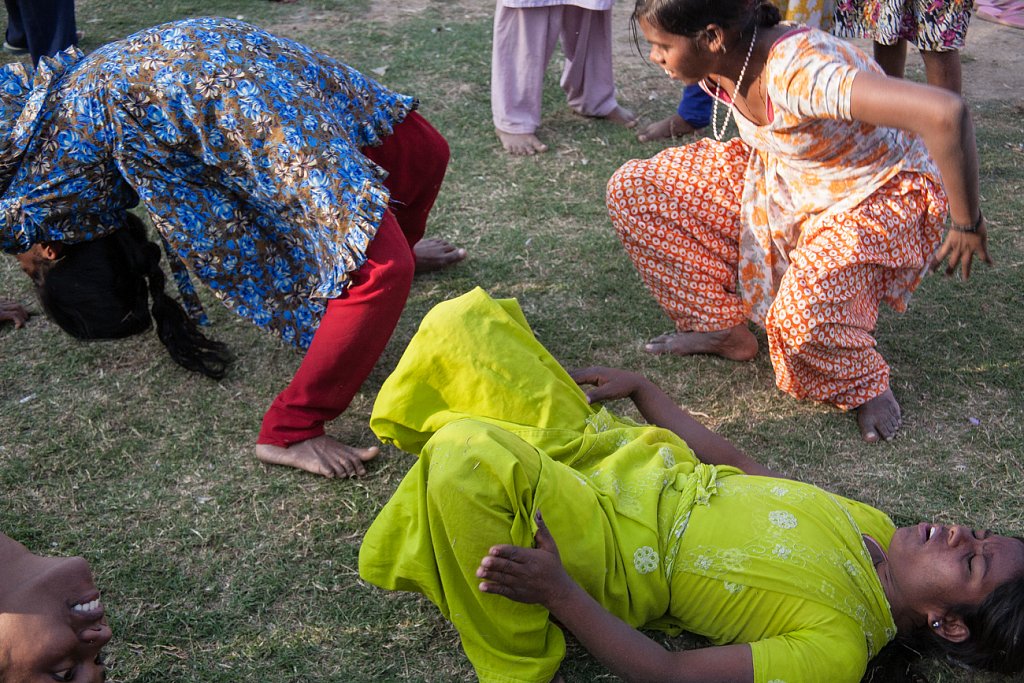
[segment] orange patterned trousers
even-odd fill
[[[885,392],[889,386],[889,367],[875,348],[874,330],[881,301],[902,312],[941,238],[946,212],[945,196],[935,182],[922,174],[900,173],[854,209],[809,222],[797,246],[788,253],[789,266],[780,282],[765,323],[771,360],[779,389],[799,399],[808,398],[850,410]],[[744,302],[739,286],[740,201],[750,148],[738,138],[722,144],[705,138],[689,145],[669,149],[648,160],[632,160],[621,167],[608,183],[607,201],[611,219],[625,248],[649,290],[680,331],[712,331],[728,329],[746,321],[751,302]]]

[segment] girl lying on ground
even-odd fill
[[[637,0],[633,20],[650,45],[650,60],[684,85],[700,84],[719,102],[712,114],[713,137],[664,151],[651,159],[628,161],[609,180],[607,202],[614,226],[645,283],[677,328],[645,345],[649,353],[714,354],[738,361],[755,357],[759,344],[747,322],[764,326],[778,387],[787,393],[856,411],[861,435],[867,442],[893,438],[901,424],[901,409],[889,385],[889,367],[876,348],[874,333],[881,302],[903,312],[926,271],[948,258],[947,275],[960,266],[966,280],[975,255],[988,264],[986,228],[979,203],[978,164],[971,116],[963,99],[951,92],[886,76],[870,58],[851,45],[817,29],[782,23],[777,9],[765,0]],[[735,120],[740,137],[722,141],[730,116]],[[947,212],[953,220],[949,234],[939,248]]]
[[[228,358],[224,346],[207,340],[165,290],[159,247],[148,240],[141,222],[126,210],[141,202],[157,230],[189,314],[203,315],[189,276],[198,277],[233,311],[307,353],[296,375],[266,412],[255,454],[265,462],[289,465],[330,477],[361,475],[377,448],[353,448],[324,435],[324,423],[342,413],[382,353],[404,306],[414,272],[445,267],[462,259],[466,252],[439,240],[420,240],[449,161],[447,142],[415,110],[416,100],[390,91],[336,60],[242,22],[204,17],[156,26],[84,56],[74,49],[42,62],[32,81],[21,64],[0,69],[0,188],[0,248],[17,254],[25,272],[34,279],[46,311],[64,330],[79,338],[116,338],[138,333],[150,327],[149,299],[158,334],[176,362],[216,379],[223,376]]]
[[[966,527],[926,523],[898,530],[883,512],[804,483],[777,477],[691,418],[651,383],[632,373],[595,367],[575,373],[577,382],[595,385],[586,395],[533,336],[515,301],[494,301],[479,289],[433,309],[379,395],[370,424],[383,440],[420,456],[365,536],[360,553],[360,576],[382,588],[422,592],[451,620],[481,681],[545,682],[556,678],[565,650],[563,628],[617,675],[629,681],[749,682],[860,681],[869,660],[897,636],[946,653],[971,666],[1017,672],[1024,663],[1024,541]],[[670,652],[640,632],[639,628],[702,633],[714,647]],[[629,396],[649,424],[640,426],[592,403]]]
[[[105,679],[101,650],[111,637],[100,598],[87,563],[81,558],[40,557],[32,554],[25,547],[0,533],[0,679],[6,683],[27,683],[40,680],[77,681],[97,683]]]

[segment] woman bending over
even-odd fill
[[[651,353],[710,353],[736,360],[752,359],[759,347],[747,321],[764,326],[778,387],[789,394],[857,411],[861,434],[866,441],[892,438],[901,425],[901,410],[889,384],[889,367],[877,350],[874,332],[881,302],[902,312],[927,269],[948,258],[947,275],[959,266],[966,280],[975,256],[991,264],[980,203],[974,130],[966,104],[951,92],[885,76],[871,59],[850,45],[819,30],[781,23],[773,5],[757,0],[638,0],[632,19],[650,44],[650,60],[682,84],[699,84],[717,99],[712,122],[714,136],[621,166],[608,183],[607,203],[613,224],[643,280],[675,324],[676,331],[653,339],[645,348]],[[722,141],[730,116],[735,120],[740,137]],[[940,248],[948,200],[952,226]]]
[[[370,425],[381,438],[420,456],[367,533],[360,552],[360,576],[382,588],[422,592],[453,622],[480,681],[548,682],[556,677],[565,651],[563,628],[571,632],[588,651],[626,681],[765,682],[859,682],[870,659],[896,636],[949,653],[969,666],[1016,672],[1024,665],[1024,541],[964,527],[928,523],[897,529],[883,512],[808,484],[774,477],[728,442],[695,422],[651,383],[632,373],[595,367],[575,374],[576,381],[596,385],[586,395],[535,339],[514,301],[495,301],[479,290],[436,307],[427,317],[377,399]],[[637,630],[642,628],[702,633],[714,647],[670,652]],[[649,424],[640,426],[591,403],[629,395]]]
[[[242,22],[211,17],[167,23],[105,46],[86,57],[72,49],[42,63],[32,80],[20,64],[0,69],[0,189],[0,247],[14,253],[36,284],[46,312],[64,329],[78,338],[119,338],[148,329],[152,314],[160,339],[180,365],[219,379],[228,361],[225,347],[206,339],[174,300],[165,294],[160,248],[148,240],[141,222],[126,210],[141,202],[156,229],[191,318],[203,315],[190,278],[198,278],[235,313],[307,353],[295,376],[266,412],[255,454],[265,462],[290,465],[330,477],[358,476],[378,449],[353,448],[324,435],[324,423],[340,415],[371,370],[387,342],[405,304],[414,271],[441,268],[465,257],[465,252],[439,240],[421,240],[449,160],[447,142],[415,110],[416,100],[390,91],[336,60]]]

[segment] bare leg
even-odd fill
[[[863,439],[868,442],[876,442],[880,439],[888,441],[892,439],[901,426],[901,409],[891,389],[861,405],[856,409],[858,423]]]
[[[656,122],[650,124],[645,127],[638,133],[637,137],[640,142],[644,142],[665,139],[673,139],[677,137],[694,133],[696,129],[691,125],[677,113],[673,113],[672,115]]]
[[[962,88],[962,72],[959,51],[955,50],[936,52],[922,50],[921,55],[924,62],[927,81],[930,85],[946,89],[957,94],[961,94]]]
[[[646,352],[658,355],[668,353],[679,355],[706,354],[718,355],[731,360],[742,361],[752,360],[759,350],[757,340],[745,323],[726,330],[710,332],[680,332],[670,333],[654,338],[643,347]]]
[[[342,443],[326,435],[322,435],[284,447],[268,444],[257,444],[256,449],[256,458],[267,464],[280,465],[293,467],[330,478],[347,478],[366,475],[364,463],[378,456],[380,451],[377,447],[365,448],[356,448]]]
[[[510,154],[514,156],[530,156],[548,151],[548,147],[533,133],[526,133],[518,134],[506,132],[496,128],[495,131],[505,150]]]
[[[893,45],[885,45],[875,42],[874,45],[874,59],[888,76],[899,78],[903,78],[905,70],[907,51],[907,41],[902,39]]]
[[[415,273],[421,273],[430,272],[446,268],[464,259],[468,252],[463,248],[458,248],[444,240],[436,238],[427,238],[417,242],[413,248],[416,265]]]

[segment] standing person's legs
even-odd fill
[[[619,105],[616,100],[612,58],[612,14],[610,10],[591,10],[568,5],[563,8],[560,38],[566,59],[560,83],[567,96],[569,107],[577,113],[586,116],[604,118],[631,128],[636,121],[633,113]]]
[[[389,207],[367,252],[367,261],[353,275],[351,283],[342,297],[330,300],[310,347],[291,383],[274,401],[265,416],[258,441],[257,456],[266,463],[289,465],[333,478],[364,474],[363,462],[377,455],[379,449],[355,449],[324,435],[324,423],[337,417],[345,410],[382,353],[402,313],[416,268],[435,269],[465,258],[465,250],[455,248],[441,240],[423,240],[427,219],[437,196],[447,168],[450,152],[446,141],[421,115],[411,111],[403,122],[396,125],[380,146],[363,148],[362,153],[389,173],[384,182],[391,196]]]
[[[905,68],[907,55],[907,41],[901,38],[896,43],[889,45],[884,44],[877,41],[873,43],[874,50],[873,55],[876,62],[881,66],[883,70],[888,76],[898,78],[903,78],[905,72]]]
[[[536,137],[535,132],[540,123],[542,94],[544,73],[557,41],[561,19],[562,7],[506,8],[501,0],[497,0],[494,24],[492,54],[491,95],[492,115],[497,135],[506,151],[514,155],[529,155],[546,151],[547,147]]]
[[[924,62],[927,81],[930,85],[942,88],[960,95],[962,91],[962,73],[960,61],[960,52],[964,46],[973,8],[973,0],[915,0],[914,11],[918,22],[915,43],[921,51],[921,55]]]
[[[928,51],[922,50],[921,55],[925,65],[926,79],[930,85],[946,89],[960,95],[962,91],[962,72],[960,60],[960,54],[958,50],[940,51]]]
[[[73,0],[4,0],[8,11],[8,23],[6,42],[15,47],[25,47],[31,54],[34,62],[38,62],[41,56],[51,56],[77,43],[74,4]]]
[[[364,474],[363,463],[379,454],[377,448],[359,449],[344,444],[324,435],[324,423],[335,418],[344,411],[372,369],[387,343],[404,307],[410,289],[415,267],[409,244],[392,212],[387,211],[367,252],[367,261],[353,275],[351,284],[341,297],[330,300],[309,349],[289,385],[275,399],[264,417],[256,451],[257,457],[264,462],[295,467],[329,477],[348,477]]]
[[[5,7],[7,12],[7,23],[4,42],[4,49],[9,52],[16,54],[23,54],[28,51],[26,38],[18,0],[4,0]]]
[[[739,201],[749,149],[738,138],[725,144],[706,139],[685,146],[669,149],[648,160],[632,160],[620,168],[608,182],[607,202],[610,216],[622,242],[645,284],[675,324],[677,331],[652,340],[645,348],[650,353],[712,353],[736,360],[748,360],[757,354],[757,340],[746,325],[748,309],[736,290],[740,232]]]
[[[445,241],[436,239],[423,240],[427,220],[443,181],[450,156],[449,146],[444,137],[422,116],[416,112],[410,112],[402,123],[396,125],[391,135],[385,137],[381,145],[361,149],[364,155],[389,173],[384,183],[390,194],[389,207],[416,256],[417,270],[422,272],[444,267],[465,258],[465,250],[456,248]]]

